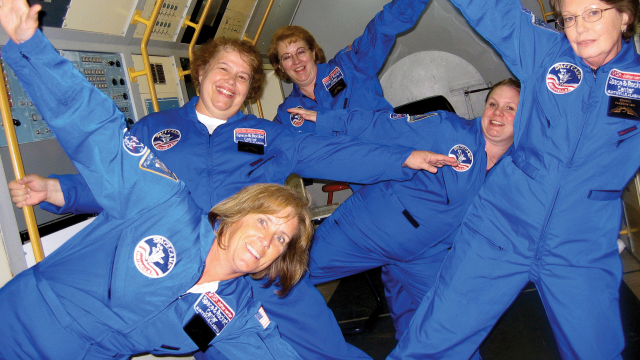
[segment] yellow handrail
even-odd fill
[[[554,13],[553,11],[547,12],[546,11],[543,3],[542,0],[538,0],[538,1],[540,5],[544,21],[546,22],[550,21],[547,18],[554,15]],[[555,16],[554,19],[555,21]]]
[[[11,160],[16,180],[25,176],[21,155],[14,126],[7,93],[7,86],[4,79],[4,71],[0,76],[0,109]],[[44,254],[38,230],[34,212],[32,206],[24,206],[23,211],[36,263],[44,260]]]
[[[151,67],[147,47],[155,24],[162,7],[164,0],[157,0],[149,20],[144,19],[141,15],[141,11],[137,9],[134,13],[131,24],[136,24],[140,22],[146,25],[146,28],[141,43],[141,52],[144,65],[144,69],[136,72],[134,68],[128,68],[130,81],[136,82],[138,76],[146,75],[154,112],[160,111],[160,109],[156,91],[151,72]]]
[[[205,21],[206,15],[209,11],[211,5],[213,4],[214,0],[209,0],[202,11],[202,15],[199,22],[196,24],[190,21],[185,17],[182,27],[186,28],[188,26],[195,28],[193,36],[189,45],[188,52],[190,63],[192,63],[193,59],[193,55],[194,49],[196,45],[197,40]],[[191,74],[191,70],[183,70],[181,67],[178,71],[178,75],[180,79],[184,79],[185,75]]]

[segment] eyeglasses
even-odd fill
[[[307,56],[309,52],[309,49],[304,47],[299,47],[294,54],[286,53],[282,55],[280,59],[282,63],[287,63],[293,60],[293,56],[295,56],[299,59],[303,58]]]
[[[592,23],[599,21],[602,17],[602,13],[607,10],[614,9],[614,6],[606,9],[600,9],[596,8],[588,9],[582,13],[581,18],[586,22]],[[557,19],[557,23],[560,27],[565,29],[571,27],[576,23],[578,15],[570,15],[568,16],[564,16]]]

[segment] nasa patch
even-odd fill
[[[547,87],[552,92],[558,94],[564,94],[569,93],[577,88],[581,83],[583,75],[581,68],[573,64],[563,62],[555,64],[549,69],[546,78]]]
[[[176,261],[176,252],[174,246],[169,240],[162,236],[155,235],[144,238],[136,246],[134,252],[134,263],[138,270],[144,275],[151,278],[160,278],[168,274],[174,268]]]
[[[143,154],[147,149],[145,145],[143,144],[134,136],[127,130],[125,129],[123,136],[123,146],[126,151],[132,155],[139,156]]]
[[[201,295],[201,296],[194,306],[194,310],[200,315],[217,335],[219,335],[235,316],[235,312],[230,308],[226,302],[215,293],[208,292]]]
[[[290,118],[291,122],[294,127],[300,127],[306,121],[298,114],[290,114]],[[304,109],[302,107],[302,106],[297,106],[296,108]]]
[[[155,134],[152,139],[152,144],[154,148],[160,151],[168,150],[174,146],[180,141],[181,137],[181,132],[176,129],[165,129]]]
[[[453,169],[459,172],[463,172],[468,170],[472,167],[473,163],[473,155],[471,151],[466,145],[458,144],[451,148],[447,156],[457,159],[458,165],[453,167]]]
[[[178,181],[178,177],[174,173],[168,169],[164,163],[159,159],[150,151],[149,151],[145,157],[141,161],[139,165],[141,169],[169,178],[175,181]]]
[[[234,130],[234,140],[236,143],[241,142],[260,145],[267,146],[266,131],[261,129],[242,128],[238,128]]]

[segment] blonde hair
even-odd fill
[[[275,292],[280,296],[284,296],[303,276],[308,265],[309,253],[313,232],[308,200],[299,195],[292,190],[281,185],[273,184],[255,184],[244,188],[234,195],[224,200],[213,207],[208,216],[210,222],[214,229],[217,239],[221,239],[223,235],[233,224],[249,214],[257,214],[274,215],[288,208],[291,208],[290,218],[296,217],[298,221],[298,227],[294,235],[287,244],[282,254],[270,265],[262,271],[250,274],[253,279],[269,278],[265,286],[274,284],[282,288]],[[218,241],[218,246],[224,250],[222,242]]]

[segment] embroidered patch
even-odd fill
[[[176,262],[176,252],[174,246],[169,240],[162,236],[155,235],[144,238],[136,246],[134,252],[134,263],[138,270],[144,275],[151,278],[159,278],[165,276],[173,269]]]
[[[235,316],[235,312],[226,303],[225,301],[216,294],[211,292],[202,294],[194,306],[194,310],[202,317],[216,334],[219,335]]]
[[[410,116],[407,114],[403,114],[391,113],[390,115],[390,119],[396,120],[397,119],[401,119]]]
[[[267,142],[266,131],[261,129],[242,128],[238,128],[234,130],[234,140],[236,143],[241,142],[266,146]]]
[[[300,127],[306,121],[298,114],[290,114],[290,120],[293,126],[296,127]],[[295,107],[298,108],[302,109],[304,107],[300,106]]]
[[[423,119],[431,117],[437,115],[437,113],[428,113],[430,114],[426,114],[410,116],[407,121],[410,123],[413,123]]]
[[[154,148],[160,151],[168,150],[174,146],[180,141],[181,137],[181,131],[174,129],[165,129],[155,134],[152,139],[152,144]]]
[[[558,63],[549,68],[546,78],[547,87],[550,91],[557,94],[565,94],[570,92],[577,88],[581,83],[583,75],[582,71],[578,66],[568,63]]]
[[[532,24],[539,27],[556,32],[558,32],[557,30],[552,27],[547,23],[543,20],[537,17],[529,10],[523,7],[522,10],[525,13],[531,16],[532,18]]]
[[[123,146],[126,151],[132,155],[139,156],[143,154],[148,148],[143,144],[134,136],[127,130],[125,129],[123,136]]]
[[[160,159],[158,159],[150,150],[145,157],[141,161],[139,165],[141,169],[169,178],[175,181],[178,181],[178,177],[170,170],[166,166]]]
[[[256,319],[260,322],[263,328],[266,329],[270,323],[270,320],[267,315],[262,306],[261,306],[256,314],[254,315]]]
[[[471,151],[467,146],[460,144],[456,145],[449,151],[448,156],[454,158],[458,161],[458,165],[453,167],[453,169],[459,172],[463,172],[468,170],[472,167],[473,163],[473,155]]]
[[[606,95],[620,97],[630,99],[640,99],[640,74],[636,73],[624,72],[614,69],[609,72],[609,73],[605,90]]]

